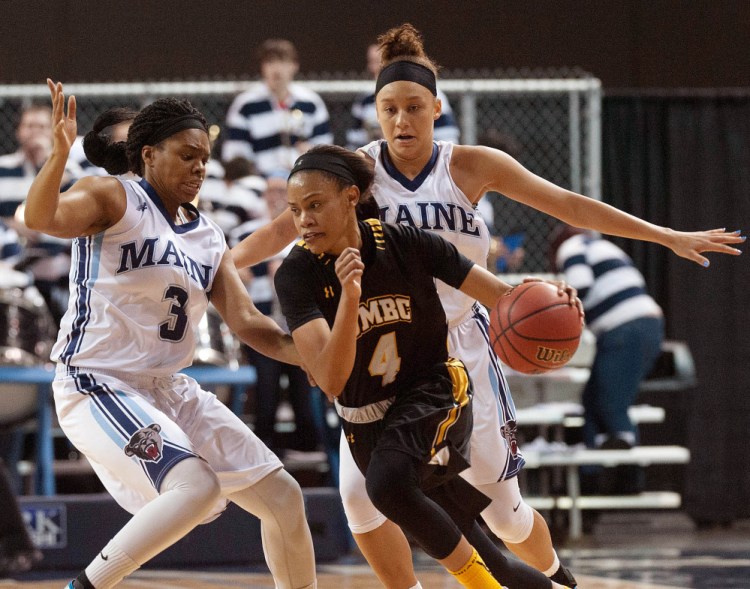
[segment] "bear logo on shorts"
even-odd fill
[[[132,435],[128,444],[124,447],[124,451],[127,456],[136,456],[142,460],[153,462],[159,462],[162,457],[163,440],[159,433],[162,429],[159,425],[154,423],[137,431]]]

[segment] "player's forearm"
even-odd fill
[[[36,176],[29,190],[25,204],[24,213],[24,222],[29,229],[45,232],[50,230],[54,225],[55,216],[57,211],[61,184],[67,160],[67,154],[57,152],[53,153]]]
[[[344,305],[340,303],[331,333],[330,338],[318,356],[315,363],[316,368],[313,372],[316,381],[322,390],[333,396],[338,396],[342,393],[354,367],[356,355],[356,340],[358,327],[357,314],[358,306]]]
[[[605,203],[565,190],[565,195],[560,208],[540,209],[571,225],[600,232],[604,234],[656,243],[669,247],[671,230],[654,224],[634,216]]]
[[[466,277],[460,288],[462,292],[475,299],[487,307],[492,307],[498,298],[511,290],[512,286],[496,277],[488,271],[475,264],[469,272]]]
[[[283,214],[272,222],[260,228],[244,239],[231,250],[232,256],[235,266],[239,269],[255,265],[273,256],[282,250],[297,237],[293,222]]]
[[[291,337],[287,334],[270,318],[258,313],[245,329],[237,332],[238,337],[246,344],[262,354],[281,362],[298,366],[302,364],[302,360]]]

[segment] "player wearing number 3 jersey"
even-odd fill
[[[65,435],[86,456],[109,493],[134,516],[67,587],[71,589],[108,589],[201,523],[219,516],[230,500],[261,519],[264,552],[277,587],[289,589],[315,588],[315,566],[311,535],[307,525],[301,489],[274,454],[226,406],[179,370],[191,364],[195,349],[194,326],[206,311],[209,297],[226,323],[243,341],[267,355],[287,363],[301,364],[291,338],[253,306],[234,266],[220,228],[202,216],[192,204],[203,182],[210,148],[205,117],[185,100],[160,99],[136,114],[116,109],[102,113],[83,142],[88,159],[113,174],[134,173],[142,180],[96,177],[83,178],[62,195],[58,188],[71,145],[76,136],[75,99],[70,97],[66,116],[62,84],[48,81],[53,101],[54,151],[33,183],[25,207],[25,221],[30,228],[60,237],[74,238],[70,302],[51,356],[58,364],[53,386],[57,415]],[[126,117],[132,119],[126,143],[112,143],[108,131]]]
[[[151,375],[170,375],[191,364],[196,343],[193,329],[206,311],[210,291],[224,252],[223,232],[202,214],[184,225],[177,225],[170,219],[153,187],[144,180],[121,180],[126,202],[124,217],[106,231],[92,236],[79,237],[74,240],[71,267],[72,298],[68,309],[62,320],[58,339],[52,351],[52,359],[65,365],[110,370],[114,368],[112,353],[102,353],[110,342],[117,342],[116,370],[128,372],[148,371]],[[143,305],[145,299],[154,304]]]

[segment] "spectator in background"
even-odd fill
[[[0,259],[3,267],[8,268],[17,262],[22,252],[22,248],[16,231],[10,227],[0,218]],[[1,283],[0,287],[5,287]]]
[[[636,399],[641,381],[651,369],[659,356],[664,333],[663,314],[658,304],[647,294],[644,278],[627,255],[616,245],[590,232],[562,224],[550,237],[550,255],[554,271],[563,272],[565,280],[576,289],[583,303],[588,327],[596,337],[596,352],[589,379],[582,393],[584,412],[583,438],[587,448],[626,449],[638,444],[638,432],[628,415],[628,409]],[[636,466],[619,466],[614,471],[588,470],[583,473],[590,492],[610,493],[639,492],[643,484],[642,471]],[[615,476],[606,476],[613,471]]]
[[[51,133],[51,108],[45,104],[31,104],[21,109],[19,116],[15,134],[18,145],[18,151],[0,157],[0,215],[3,219],[12,221],[16,210],[23,201],[35,176],[48,157],[52,146]]]
[[[320,96],[293,81],[299,67],[296,48],[290,41],[282,39],[268,39],[261,44],[258,55],[262,80],[235,98],[228,112],[226,122],[226,136],[222,148],[222,160],[227,161],[238,156],[244,157],[254,163],[259,173],[265,176],[279,169],[289,171],[296,158],[314,144],[331,143],[333,139],[330,129],[328,110]]]
[[[374,140],[383,138],[376,112],[374,86],[372,91],[358,97],[352,105],[351,112],[353,119],[353,126],[347,130],[346,137],[347,146],[353,150],[363,146]],[[442,111],[434,126],[434,139],[449,141],[455,143],[459,143],[460,131],[455,120],[448,98],[439,88],[436,97],[442,101]],[[368,45],[367,54],[367,69],[374,81],[376,79],[381,67],[381,59],[379,45],[375,43]]]
[[[70,241],[28,230],[22,220],[22,206],[32,182],[50,154],[52,145],[52,112],[49,105],[33,103],[21,109],[16,130],[16,137],[19,148],[15,153],[0,156],[0,217],[6,226],[16,232],[23,248],[16,262],[17,269],[32,274],[36,287],[42,295],[56,322],[60,319],[67,305]],[[68,160],[60,189],[64,190],[83,174],[80,168],[74,161]]]
[[[269,209],[263,196],[268,182],[259,175],[250,161],[243,157],[236,157],[223,165],[215,160],[209,160],[206,167],[206,177],[198,199],[200,209],[222,228],[227,238],[239,226],[248,222],[266,222],[270,220]]]
[[[283,396],[282,377],[287,376],[286,394],[294,414],[295,432],[292,450],[308,452],[318,450],[320,443],[312,411],[311,387],[306,374],[301,368],[270,358],[243,344],[242,349],[247,362],[256,368],[257,378],[255,388],[255,412],[254,433],[276,454],[282,457],[288,452],[275,433],[278,409]],[[258,309],[281,325],[287,325],[280,310],[273,282],[275,271],[290,249],[291,245],[272,258],[241,272],[251,298]],[[230,233],[228,243],[233,246],[270,221],[287,207],[286,185],[288,173],[284,170],[279,170],[268,175],[263,202],[267,215],[247,220]]]

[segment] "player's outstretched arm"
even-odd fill
[[[60,189],[71,146],[76,137],[77,132],[75,96],[70,96],[67,102],[67,115],[65,111],[66,102],[62,82],[55,83],[48,79],[47,83],[50,90],[52,102],[53,145],[52,152],[31,185],[24,207],[24,222],[29,229],[64,238],[71,238],[95,233],[109,227],[124,214],[125,204],[124,190],[118,180],[111,178],[83,178],[61,196]]]
[[[291,212],[287,209],[270,223],[255,231],[230,250],[236,267],[240,269],[255,265],[273,256],[278,253],[291,242],[298,237]]]
[[[226,250],[215,277],[211,294],[212,302],[227,325],[242,341],[254,349],[267,356],[288,364],[301,365],[302,360],[290,336],[284,332],[278,324],[257,309],[250,298],[240,278],[232,260],[231,254]]]
[[[465,179],[467,191],[481,195],[488,191],[494,191],[541,211],[576,227],[598,231],[604,234],[657,243],[669,248],[678,255],[704,266],[709,266],[708,260],[703,254],[707,252],[739,255],[742,251],[731,246],[745,242],[745,238],[740,231],[728,231],[724,229],[690,232],[678,231],[650,223],[607,204],[562,188],[532,173],[509,155],[497,150],[481,146],[460,146],[458,175]]]
[[[485,269],[478,265],[474,264],[461,285],[459,290],[488,307],[492,307],[497,299],[511,290],[512,286],[506,283]]]

